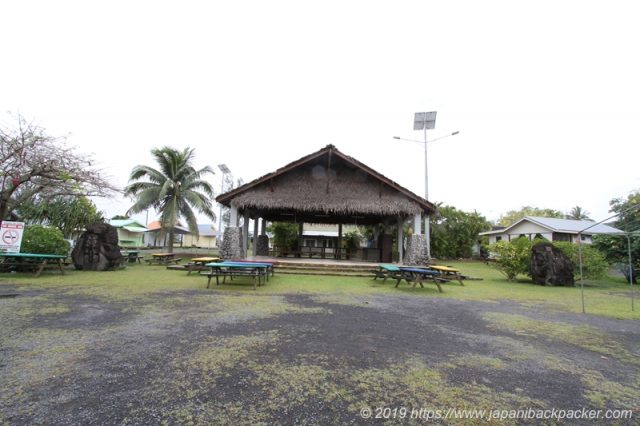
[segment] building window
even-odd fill
[[[502,240],[502,237],[500,236],[496,236],[496,242],[498,242]]]

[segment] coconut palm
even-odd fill
[[[592,220],[589,216],[589,212],[583,209],[579,206],[574,206],[566,216],[567,219],[582,220]]]
[[[174,228],[180,217],[184,218],[191,233],[198,235],[197,221],[193,209],[198,211],[215,221],[216,216],[212,209],[211,199],[214,195],[213,187],[202,178],[209,174],[215,174],[209,166],[197,170],[192,166],[195,150],[188,147],[181,151],[169,147],[155,148],[151,152],[159,166],[159,170],[143,165],[138,165],[132,170],[129,180],[130,184],[125,188],[125,194],[136,199],[134,205],[128,210],[127,214],[141,213],[151,207],[160,213],[161,233],[169,235],[169,244],[168,251],[173,253]]]

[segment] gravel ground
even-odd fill
[[[633,409],[635,418],[617,423],[640,425],[640,323],[527,307],[512,302],[486,303],[401,295],[347,297],[307,294],[264,295],[218,291],[186,291],[159,293],[123,300],[111,300],[74,293],[65,288],[26,292],[4,285],[3,293],[20,293],[17,297],[0,299],[0,424],[325,424],[426,423],[426,419],[414,418],[436,410],[461,409],[509,410],[524,409]],[[530,424],[617,424],[611,420],[575,421],[531,420]],[[439,419],[430,420],[430,424],[478,424],[478,419]],[[366,419],[367,413],[387,419]],[[501,424],[522,423],[509,418]]]

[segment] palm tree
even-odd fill
[[[156,148],[150,151],[159,166],[159,170],[143,165],[138,165],[132,170],[129,180],[130,184],[125,188],[125,195],[135,197],[136,201],[126,214],[133,214],[142,212],[152,207],[160,213],[161,233],[169,233],[169,244],[168,251],[173,253],[174,228],[179,218],[184,217],[189,229],[193,234],[198,235],[197,220],[193,208],[215,221],[216,216],[212,209],[211,199],[214,195],[213,187],[202,178],[215,172],[208,166],[197,171],[191,164],[194,156],[194,150],[188,147],[181,151],[166,146],[160,149]]]
[[[567,219],[582,220],[586,220],[590,221],[592,220],[589,216],[589,212],[583,209],[579,206],[574,206],[566,216]]]

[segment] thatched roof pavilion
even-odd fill
[[[322,149],[217,197],[216,201],[252,218],[262,218],[269,221],[278,221],[306,223],[359,224],[373,224],[389,222],[399,217],[411,217],[423,214],[430,215],[435,212],[435,206],[431,203],[355,159],[342,153],[334,145],[328,145]]]

